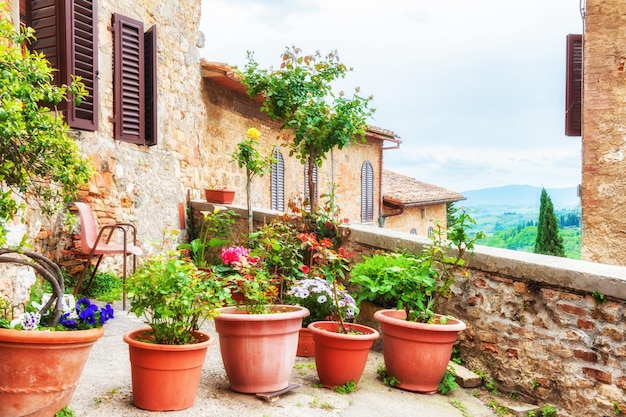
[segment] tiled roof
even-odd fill
[[[454,202],[467,199],[462,194],[434,185],[422,182],[410,177],[387,170],[383,170],[383,176],[382,186],[383,194],[383,200],[388,203],[395,205],[410,206],[421,206]]]

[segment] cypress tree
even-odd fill
[[[536,253],[564,257],[565,255],[563,244],[563,240],[558,231],[558,220],[555,214],[553,204],[545,189],[543,187],[540,200],[540,209],[538,226],[534,252]]]

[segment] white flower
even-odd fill
[[[321,295],[317,298],[317,302],[321,304],[325,303],[327,301],[327,297],[323,295]]]
[[[17,325],[21,325],[24,330],[36,330],[39,325],[41,318],[40,314],[38,312],[32,313],[27,312],[23,313],[17,318],[11,321],[10,326],[14,329]]]

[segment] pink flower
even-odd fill
[[[242,262],[242,258],[245,258],[250,252],[250,250],[240,246],[238,247],[233,247],[227,248],[222,250],[222,259],[224,264],[226,265],[241,266]]]

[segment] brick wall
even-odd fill
[[[626,406],[626,267],[621,267],[478,246],[473,257],[468,259],[469,277],[458,276],[454,288],[454,296],[440,307],[441,313],[452,315],[464,321],[469,327],[459,335],[461,354],[469,369],[482,371],[497,384],[499,390],[507,393],[518,392],[521,399],[540,404],[553,403],[559,408],[559,416],[589,417],[614,415],[614,402]],[[425,241],[421,238],[386,230],[350,224],[350,232],[344,241],[357,255],[356,261],[378,249],[390,250],[404,248],[415,252],[420,250]],[[604,295],[607,301],[599,305],[592,295],[595,290]]]
[[[623,138],[626,127],[626,27],[622,18],[626,12],[626,4],[621,0],[586,0],[584,44],[582,172],[582,259],[626,266],[623,255],[626,251],[626,165],[626,143]]]

